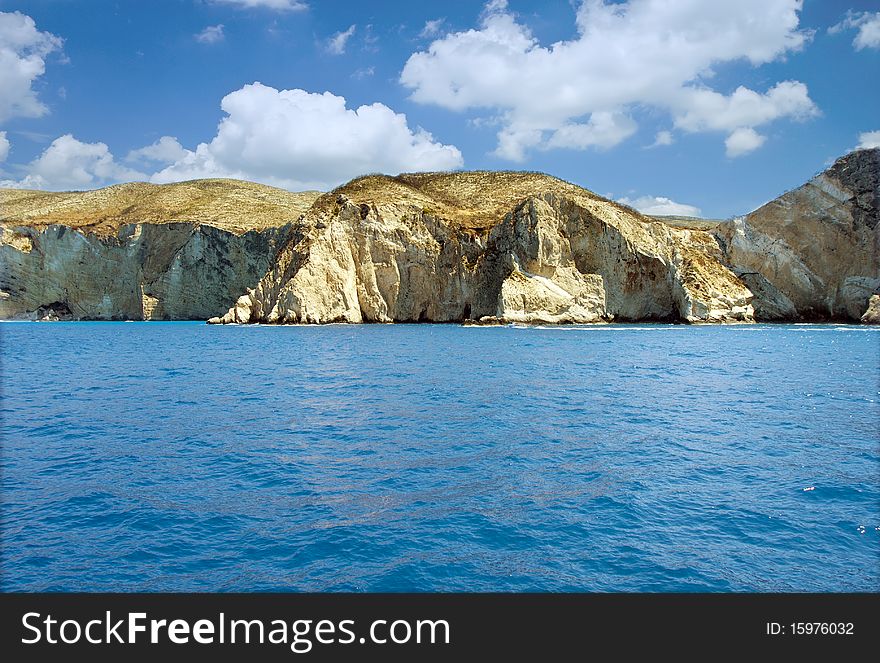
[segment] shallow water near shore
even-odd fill
[[[0,588],[10,591],[880,591],[880,329],[843,325],[464,327],[454,325],[210,326],[199,323],[88,323],[2,324],[2,511]]]

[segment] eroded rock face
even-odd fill
[[[880,295],[872,295],[869,301],[867,310],[861,317],[862,324],[880,325]]]
[[[134,182],[91,191],[53,192],[0,188],[0,318],[50,319],[204,319],[228,308],[247,287],[257,283],[273,263],[281,243],[320,194],[316,192],[293,193],[264,185],[230,179],[207,179],[163,185]]]
[[[858,321],[867,310],[869,298],[880,291],[880,211],[880,149],[855,151],[837,160],[833,166],[804,185],[774,200],[746,216],[721,225],[714,231],[724,252],[724,258],[754,294],[755,317],[764,320],[805,320],[840,319]]]
[[[289,226],[249,232],[239,235],[217,228],[186,223],[132,224],[122,226],[115,235],[84,233],[59,224],[41,228],[21,226],[0,226],[0,318],[121,320],[204,319],[228,307],[245,288],[259,280],[266,272],[278,251],[278,242],[288,234]]]
[[[484,210],[461,209],[452,189],[469,188],[468,178],[480,174],[455,174],[411,179],[371,177],[356,181],[314,205],[259,285],[243,294],[224,316],[209,320],[216,323],[295,323],[492,320],[502,322],[583,323],[617,320],[684,320],[694,322],[752,321],[751,293],[720,261],[720,252],[713,238],[703,231],[674,229],[551,177],[510,175],[510,181],[492,181],[511,190],[508,198],[495,194],[496,216]],[[408,191],[388,196],[404,184]]]
[[[851,153],[814,180],[739,220],[717,224],[659,222],[546,174],[507,172],[425,173],[357,178],[329,195],[295,194],[244,182],[210,180],[169,185],[124,184],[92,193],[0,192],[0,317],[42,319],[206,319],[226,323],[439,322],[464,321],[550,323],[586,323],[610,321],[659,321],[716,322],[845,318],[856,321],[865,316],[870,296],[878,292],[878,149]]]

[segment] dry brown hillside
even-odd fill
[[[100,235],[114,234],[120,226],[132,223],[154,223],[191,222],[215,227],[239,234],[248,231],[280,226],[298,219],[322,193],[313,191],[296,193],[256,183],[230,179],[206,179],[161,185],[139,182],[122,184],[91,191],[67,192],[51,192],[17,189],[0,189],[0,223],[41,227],[56,224],[79,228]]]
[[[483,229],[494,226],[521,201],[533,195],[544,193],[554,193],[583,204],[601,202],[606,204],[611,203],[583,188],[545,174],[529,172],[495,171],[472,171],[464,172],[407,173],[396,176],[372,175],[357,178],[335,190],[319,201],[317,208],[330,207],[340,193],[359,204],[383,204],[412,205],[466,228]]]
[[[92,191],[52,192],[17,189],[0,189],[0,223],[41,227],[57,224],[87,230],[98,235],[112,235],[124,224],[190,222],[212,226],[237,233],[279,226],[295,221],[311,208],[317,216],[335,213],[338,195],[343,194],[358,204],[418,208],[461,227],[480,230],[495,226],[524,199],[537,194],[554,193],[587,207],[611,206],[628,218],[649,221],[635,211],[602,198],[583,188],[545,174],[528,172],[471,171],[467,172],[409,173],[396,176],[370,175],[357,178],[326,194],[313,191],[296,193],[256,183],[231,179],[208,179],[161,185],[138,182],[117,185]]]
[[[706,219],[697,217],[666,215],[652,215],[647,217],[654,221],[657,221],[674,228],[694,230],[701,230],[709,232],[713,231],[720,225],[727,222],[722,219]]]

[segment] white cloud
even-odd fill
[[[859,30],[853,44],[858,51],[867,48],[880,49],[880,12],[877,12],[859,26]]]
[[[163,136],[150,145],[134,150],[130,151],[126,157],[126,161],[133,162],[156,162],[164,164],[171,164],[181,159],[185,158],[188,152],[181,145],[176,138],[169,136]]]
[[[227,94],[220,105],[227,115],[220,121],[215,138],[188,151],[175,138],[165,135],[152,144],[129,152],[125,160],[161,169],[149,176],[117,161],[105,143],[85,143],[68,134],[55,139],[40,156],[25,167],[22,179],[0,181],[0,186],[57,190],[94,188],[122,181],[146,179],[159,183],[206,177],[232,177],[253,180],[293,189],[328,189],[367,172],[397,173],[403,171],[444,170],[462,167],[462,155],[456,147],[437,143],[427,131],[409,128],[406,117],[379,103],[348,109],[344,98],[328,93],[311,93],[301,90],[279,90],[256,83]],[[9,148],[5,133],[0,133],[0,156],[5,157]]]
[[[338,32],[328,39],[326,46],[326,50],[330,53],[336,55],[340,55],[345,53],[345,49],[348,41],[354,34],[356,30],[356,25],[352,24],[347,30]]]
[[[762,95],[741,85],[731,95],[726,96],[705,88],[689,88],[683,91],[680,110],[676,113],[675,126],[690,132],[710,130],[729,132],[742,127],[755,127],[783,117],[790,117],[801,120],[818,114],[818,110],[809,97],[807,87],[802,83],[794,81],[785,81],[779,83]]]
[[[374,53],[380,50],[378,45],[377,45],[380,40],[379,37],[374,34],[372,24],[367,24],[364,29],[363,44],[363,50],[365,51]]]
[[[222,41],[225,37],[223,24],[217,24],[219,25],[205,27],[202,31],[193,36],[198,43],[212,44]]]
[[[216,136],[208,143],[202,143],[176,162],[154,175],[151,181],[166,182],[205,177],[231,177],[254,180],[294,190],[331,188],[363,173],[454,169],[462,166],[462,155],[456,147],[437,143],[430,134],[420,129],[411,130],[404,116],[379,103],[348,110],[345,98],[328,93],[310,93],[300,89],[279,90],[255,82],[229,94],[221,102],[222,109],[227,115],[219,124]]]
[[[736,129],[729,135],[725,141],[726,151],[727,156],[733,158],[747,154],[761,147],[765,141],[767,137],[757,133],[754,129],[747,127],[741,127]]]
[[[209,0],[213,3],[231,5],[240,8],[264,8],[279,11],[300,11],[308,9],[307,3],[300,0]]]
[[[432,42],[425,51],[412,54],[405,65],[400,80],[416,102],[436,105],[455,111],[481,109],[501,118],[497,155],[521,161],[530,148],[613,146],[636,131],[629,109],[642,105],[667,110],[684,130],[731,132],[743,125],[750,128],[784,117],[807,117],[816,111],[803,84],[792,81],[778,84],[765,94],[742,88],[728,97],[706,87],[716,65],[745,59],[754,65],[770,62],[801,48],[812,35],[798,28],[801,0],[739,0],[735,2],[669,2],[665,0],[638,0],[609,4],[601,0],[584,0],[576,11],[577,38],[543,47],[507,8],[506,0],[494,0],[485,7],[478,28],[449,34]],[[690,112],[694,102],[723,109],[728,120],[713,122],[707,113]]]
[[[622,113],[601,111],[591,113],[589,120],[585,123],[569,122],[555,130],[549,137],[543,147],[550,148],[585,149],[592,146],[602,148],[612,147],[633,134],[637,129],[636,123],[629,117]]]
[[[690,205],[679,203],[674,201],[669,198],[660,196],[658,197],[645,195],[634,199],[623,197],[617,201],[636,209],[644,214],[660,216],[687,216],[696,217],[700,216],[701,212],[700,208]]]
[[[875,131],[865,132],[859,134],[859,143],[855,149],[863,149],[880,148],[880,130]]]
[[[857,50],[868,48],[880,49],[880,12],[873,13],[867,12],[856,13],[848,10],[844,20],[828,29],[829,34],[836,34],[849,29],[859,29],[853,41],[853,47]]]
[[[45,59],[51,53],[61,49],[63,40],[55,35],[37,30],[35,23],[32,18],[18,12],[0,12],[0,122],[16,117],[39,117],[47,113],[48,109],[38,98],[32,87],[34,80],[45,73]]]
[[[372,76],[375,74],[375,70],[374,66],[368,66],[370,67],[360,68],[354,71],[351,77],[357,80],[362,80]]]
[[[144,174],[126,167],[115,161],[106,144],[100,142],[94,143],[85,143],[78,140],[69,133],[54,140],[41,155],[26,167],[26,176],[18,181],[3,181],[1,186],[55,190],[84,189],[93,188],[125,180],[146,179]]]
[[[0,131],[0,163],[4,162],[7,158],[10,150],[10,143],[7,137],[7,133],[4,131]]]
[[[426,21],[424,26],[418,36],[421,38],[432,38],[437,36],[441,33],[443,24],[445,23],[446,18],[440,18]]]
[[[659,131],[656,135],[654,143],[649,146],[650,148],[664,146],[668,146],[674,144],[674,137],[672,133],[668,130]]]

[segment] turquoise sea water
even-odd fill
[[[880,330],[854,326],[604,326],[584,328],[473,328],[433,325],[290,327],[215,327],[197,323],[10,323],[2,325],[2,521],[0,583],[3,590],[182,591],[318,590],[395,591],[880,591]]]

